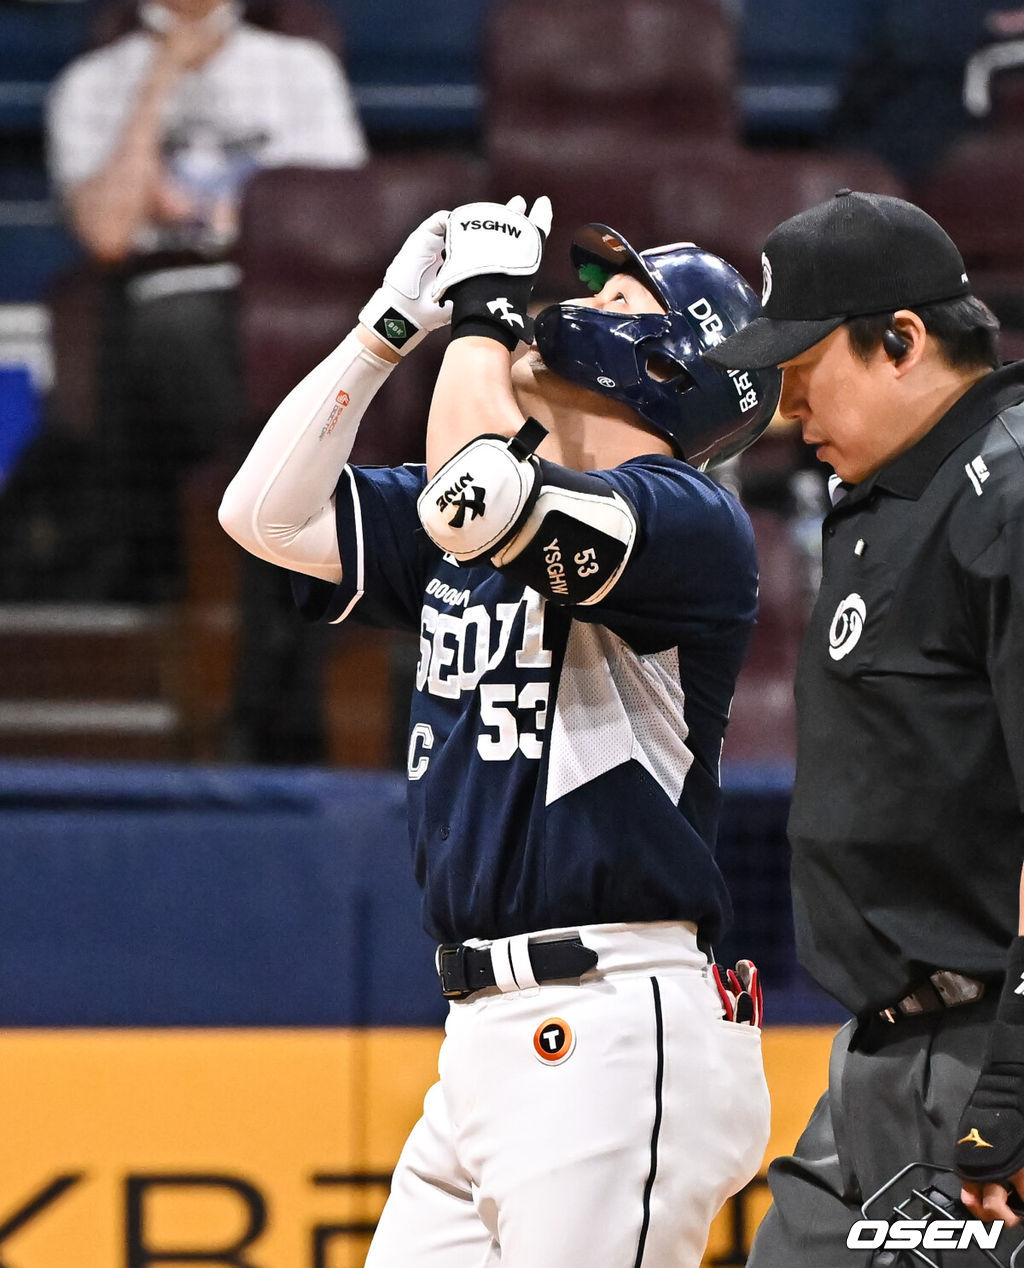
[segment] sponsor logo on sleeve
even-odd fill
[[[319,439],[323,440],[333,432],[342,413],[350,404],[350,394],[342,388],[337,393],[330,413],[319,435]]]

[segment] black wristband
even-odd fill
[[[446,298],[450,298],[453,305],[451,339],[475,335],[495,339],[511,352],[519,341],[531,343],[533,323],[526,311],[534,281],[533,275],[518,277],[502,274],[491,274],[469,278],[449,288]]]
[[[1005,1182],[1024,1166],[1024,996],[1018,993],[1024,986],[1024,937],[1017,937],[1011,944],[1007,960],[1006,976],[997,1007],[996,1019],[991,1026],[986,1054],[978,1080],[960,1120],[955,1151],[956,1169],[963,1178],[978,1182]]]

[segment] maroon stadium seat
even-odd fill
[[[657,236],[663,240],[686,238],[722,256],[735,266],[760,294],[762,282],[761,253],[765,238],[776,225],[792,215],[830,197],[841,187],[905,196],[904,184],[883,161],[863,155],[824,151],[761,151],[703,141],[691,142],[677,164],[661,170],[652,192]]]
[[[509,127],[550,129],[582,122],[614,122],[640,133],[727,135],[735,131],[735,27],[718,0],[559,0],[508,0],[492,7],[483,40],[482,61],[485,96],[485,138],[492,157],[501,150],[504,131]]]
[[[304,168],[284,168],[259,172],[249,181],[243,204],[241,247],[241,329],[248,398],[254,425],[259,426],[285,395],[355,324],[359,309],[380,282],[384,270],[408,233],[430,212],[482,196],[484,171],[478,160],[450,155],[382,155],[361,169],[340,171]],[[364,462],[399,462],[422,457],[423,433],[432,385],[446,341],[442,333],[432,337],[394,373],[371,408],[375,421],[361,429],[357,459]]]
[[[916,190],[916,201],[938,220],[960,247],[975,289],[982,298],[1024,289],[1024,248],[1018,210],[1024,199],[1024,131],[994,130],[968,136],[958,141]]]
[[[615,123],[585,122],[560,130],[556,145],[544,135],[527,129],[513,138],[510,132],[501,157],[490,161],[491,196],[503,200],[517,192],[531,199],[542,193],[552,198],[554,223],[539,276],[538,293],[545,298],[564,298],[578,293],[579,284],[571,275],[567,251],[573,232],[581,225],[592,220],[610,224],[638,247],[652,245],[659,232],[651,201],[659,173],[680,163],[686,144],[656,135],[638,136],[629,129]]]
[[[992,113],[990,117],[990,124],[1002,131],[1024,132],[1024,64],[1005,70],[995,77],[992,86]]]

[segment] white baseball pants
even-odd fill
[[[769,1107],[758,1028],[724,1021],[719,998],[691,924],[660,923],[582,927],[578,936],[599,954],[598,966],[577,985],[550,983],[524,990],[492,988],[452,1005],[439,1061],[439,1075],[398,1162],[391,1191],[365,1264],[371,1268],[698,1268],[712,1219],[725,1201],[756,1173],[768,1141]],[[530,941],[578,932],[563,929],[530,936]]]

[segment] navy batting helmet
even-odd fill
[[[738,454],[758,437],[773,417],[781,386],[781,373],[776,369],[725,372],[702,361],[701,352],[719,342],[761,314],[760,302],[740,274],[723,260],[687,242],[638,252],[608,225],[588,224],[575,235],[570,257],[582,280],[596,291],[616,272],[634,275],[658,297],[666,313],[616,314],[577,304],[552,305],[536,316],[535,341],[546,366],[557,375],[625,403],[671,442],[676,452],[693,465],[703,467]]]

